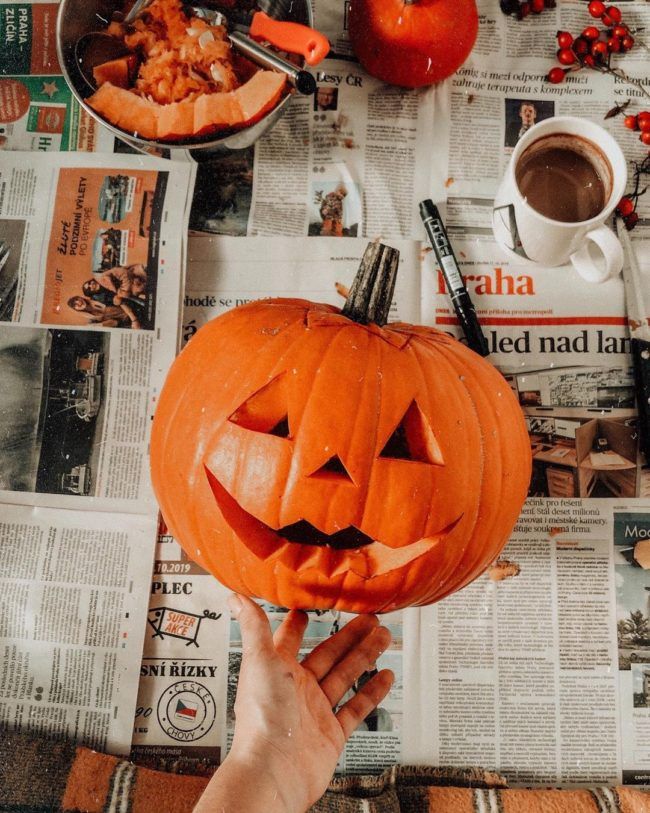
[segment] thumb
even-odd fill
[[[244,657],[259,653],[268,657],[274,651],[273,638],[269,622],[263,610],[252,600],[240,594],[232,594],[228,599],[228,603],[233,618],[239,622],[242,638],[242,649]]]

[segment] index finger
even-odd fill
[[[317,645],[302,661],[302,666],[312,672],[319,683],[334,666],[338,663],[380,623],[375,615],[361,615],[355,617],[334,635]]]

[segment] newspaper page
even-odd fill
[[[8,150],[0,165],[0,410],[0,539],[4,553],[0,568],[0,581],[7,581],[1,600],[0,644],[5,654],[0,683],[0,717],[2,727],[64,736],[113,753],[129,754],[156,533],[156,508],[149,481],[147,456],[149,426],[157,391],[176,352],[184,271],[184,239],[194,178],[194,168],[146,158],[27,154]]]
[[[0,730],[62,736],[114,754],[128,754],[137,689],[137,671],[142,649],[147,597],[155,538],[155,519],[140,516],[56,510],[3,504],[0,508],[0,544],[3,553],[0,562]]]
[[[94,508],[141,513],[154,508],[146,456],[149,426],[156,395],[177,349],[178,312],[184,276],[184,236],[194,167],[156,159],[128,156],[87,156],[59,153],[55,157],[7,151],[0,167],[0,371],[4,384],[0,400],[5,418],[0,429],[0,500],[41,505]]]
[[[187,342],[201,326],[211,319],[233,308],[251,301],[268,297],[295,297],[342,306],[368,242],[362,238],[340,242],[334,238],[316,241],[302,238],[265,237],[242,239],[193,233],[189,237],[188,260],[188,276],[185,292],[182,324],[183,342]],[[419,245],[413,241],[391,240],[390,244],[401,252],[394,300],[391,307],[390,321],[418,321],[421,295],[419,261]]]
[[[443,160],[433,148],[435,99],[445,88],[409,91],[384,84],[366,74],[355,61],[329,58],[314,70],[319,89],[313,97],[295,96],[280,121],[253,147],[201,165],[190,224],[193,229],[231,236],[268,235],[351,237],[413,237],[419,231],[418,200],[429,196],[436,163]]]
[[[99,149],[111,149],[114,140],[109,131],[104,128],[79,105],[62,75],[56,52],[56,21],[59,3],[46,0],[0,0],[0,149],[10,150],[57,151],[93,151]]]
[[[615,783],[621,781],[621,722],[631,719],[630,710],[620,709],[616,641],[617,590],[615,586],[612,501],[572,499],[550,500],[532,499],[526,504],[503,556],[521,567],[519,576],[494,582],[487,575],[437,605],[422,609],[412,643],[423,660],[420,670],[429,677],[420,687],[417,701],[406,686],[411,717],[421,714],[427,722],[413,721],[419,727],[421,748],[408,756],[420,761],[454,765],[478,764],[504,772],[513,784],[552,784]]]

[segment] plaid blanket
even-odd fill
[[[204,778],[152,771],[123,760],[64,742],[40,739],[21,734],[8,733],[0,739],[0,810],[9,813],[74,813],[190,813],[208,780]],[[466,769],[396,766],[377,776],[350,776],[334,779],[325,795],[312,809],[312,813],[523,813],[650,813],[650,795],[639,790],[625,787],[570,790],[536,790],[508,789],[506,780],[497,774],[477,769]]]

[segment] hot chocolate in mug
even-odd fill
[[[549,266],[557,266],[571,262],[578,273],[587,281],[600,283],[619,274],[623,264],[623,250],[617,237],[605,223],[624,194],[627,178],[627,167],[622,151],[613,137],[600,126],[588,120],[574,117],[555,117],[543,121],[530,128],[517,143],[495,200],[493,215],[493,229],[498,242],[522,259]],[[583,178],[584,186],[570,190],[578,175]],[[576,190],[581,199],[575,200]]]

